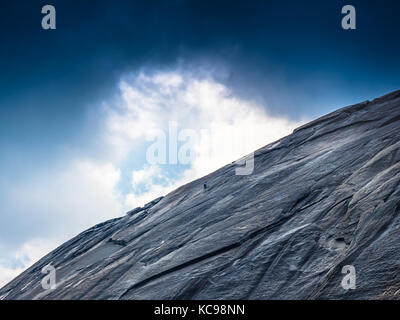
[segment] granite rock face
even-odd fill
[[[143,208],[137,208],[122,217],[99,224],[75,237],[50,253],[0,290],[0,299],[396,299],[400,298],[400,90],[380,98],[343,108],[296,129],[294,133],[256,151],[253,174],[243,176],[235,175],[236,163],[230,164],[209,175],[181,187],[162,198],[157,199]],[[49,263],[57,269],[57,289],[45,291],[41,286],[42,268]],[[354,266],[356,274],[354,289],[345,290],[342,286],[343,275],[342,268],[347,265]]]

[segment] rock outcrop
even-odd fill
[[[187,184],[142,208],[138,208],[119,218],[102,223],[82,233],[50,253],[0,290],[0,299],[398,299],[400,295],[400,90],[380,98],[343,108],[296,129],[292,134],[256,151],[254,155],[254,173],[249,175],[234,175],[238,164],[232,163],[202,178]],[[56,268],[57,289],[44,291],[41,285],[42,268],[49,264]],[[356,274],[355,288],[345,290],[342,285],[344,266],[353,266]]]

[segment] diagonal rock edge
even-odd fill
[[[400,91],[396,91],[379,98],[340,109],[296,129],[292,134],[255,151],[254,172],[248,176],[235,176],[236,163],[232,163],[206,176],[181,187],[162,198],[156,199],[143,208],[136,208],[123,217],[107,221],[85,231],[47,255],[0,290],[0,299],[398,299],[400,295],[399,262],[400,198]],[[40,283],[43,277],[42,268],[50,263],[57,269],[57,289],[48,291],[43,290]],[[341,272],[343,265],[354,265],[356,272],[356,289],[344,290],[340,284],[344,276]]]

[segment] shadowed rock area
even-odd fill
[[[0,290],[0,299],[396,299],[400,296],[400,90],[374,100],[343,108],[296,129],[292,134],[256,151],[253,174],[245,176],[235,175],[236,163],[232,163],[202,178],[183,186],[164,197],[155,200],[143,208],[134,209],[122,217],[99,224],[75,237],[47,255]],[[42,268],[50,263],[57,271],[57,289],[44,291],[41,286]],[[346,290],[341,286],[344,265],[353,265],[356,271],[356,288]]]

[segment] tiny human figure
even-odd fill
[[[204,190],[208,189],[207,188],[207,184],[205,182],[203,188],[204,186]]]

